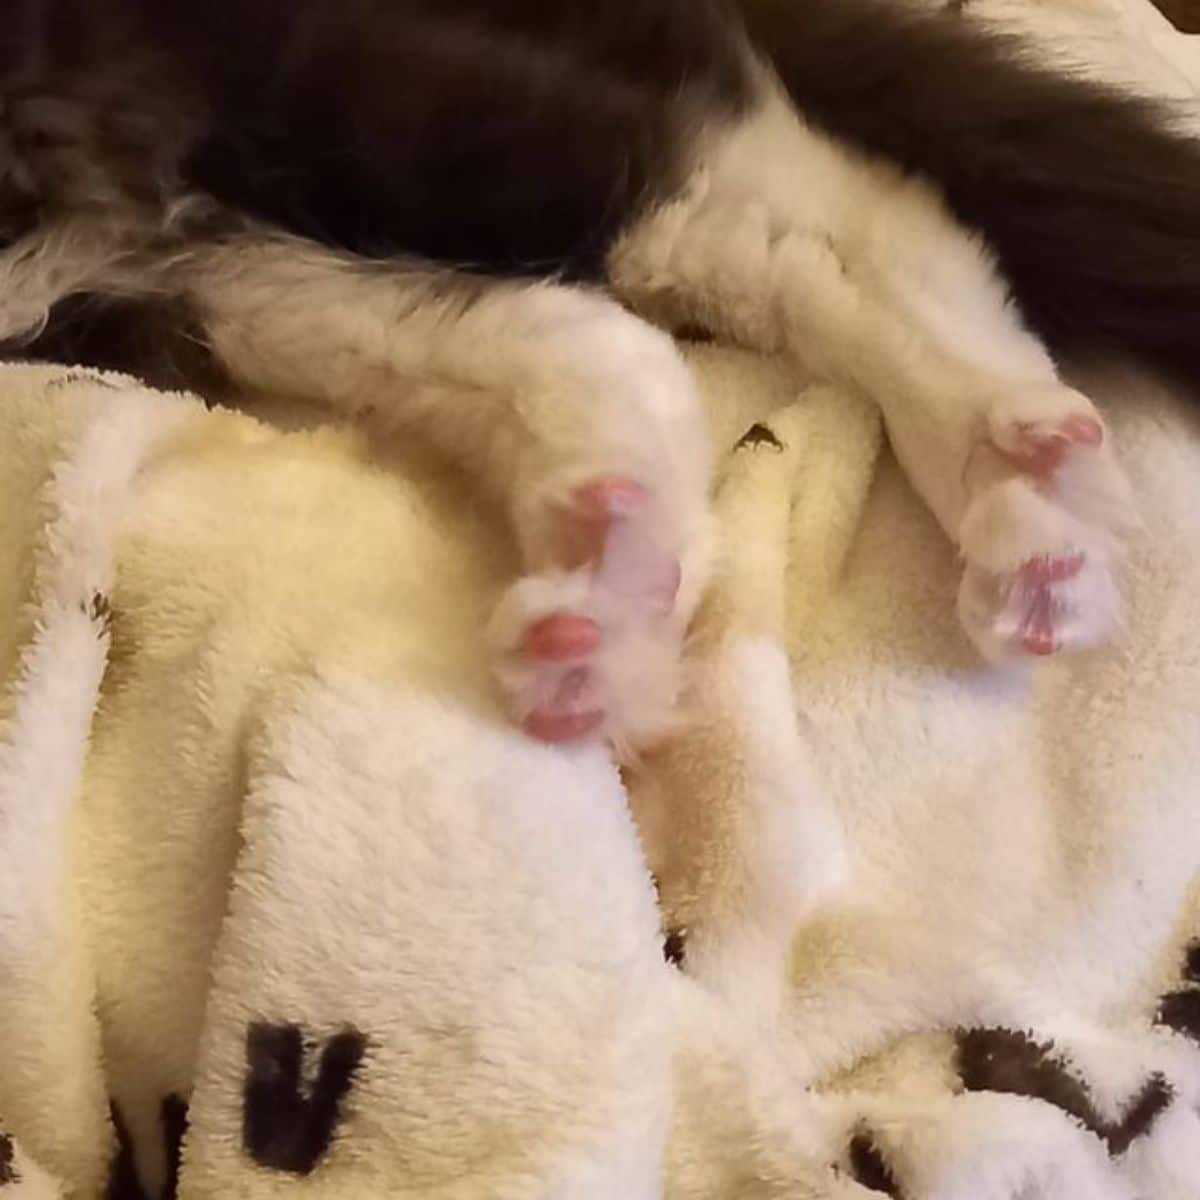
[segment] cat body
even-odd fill
[[[99,10],[82,0],[20,0],[0,50],[4,116],[0,192],[0,337],[32,353],[136,370],[158,383],[212,381],[295,394],[426,440],[465,463],[511,518],[525,571],[501,601],[490,631],[499,677],[529,732],[552,741],[602,734],[619,744],[651,738],[671,722],[681,641],[708,570],[708,444],[691,380],[665,330],[697,327],[761,350],[791,354],[881,405],[898,458],[966,561],[958,607],[970,635],[990,658],[1024,657],[1103,640],[1117,622],[1116,543],[1129,501],[1101,420],[1087,399],[1059,382],[1049,348],[1084,343],[1148,354],[1173,367],[1195,366],[1200,279],[1200,151],[1147,105],[1030,65],[1026,48],[955,16],[883,0],[460,0],[118,1]]]

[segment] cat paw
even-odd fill
[[[960,544],[966,563],[957,606],[962,623],[982,653],[994,662],[1103,644],[1119,625],[1120,599],[1115,575],[1120,532],[1128,525],[1131,508],[1128,486],[1110,451],[1104,425],[1085,398],[1064,387],[1033,395],[1034,411],[1008,402],[993,414],[986,439],[971,466],[968,483],[972,496],[960,529]]]
[[[1032,477],[1052,483],[1056,473],[1065,466],[1072,455],[1103,446],[1106,438],[1105,429],[1098,416],[1087,411],[1067,409],[1050,415],[1037,416],[1006,413],[1001,417],[993,416],[989,430],[991,445],[1018,468]]]
[[[602,737],[618,745],[644,740],[668,729],[678,692],[683,623],[676,606],[680,580],[680,559],[653,493],[631,478],[606,475],[572,489],[557,516],[554,554],[561,566],[520,580],[504,594],[489,629],[498,677],[524,730],[540,740],[557,743]]]

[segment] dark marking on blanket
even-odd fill
[[[172,1093],[163,1100],[160,1109],[160,1120],[165,1142],[167,1174],[161,1194],[161,1200],[175,1200],[178,1194],[179,1176],[182,1158],[183,1141],[188,1127],[188,1104],[179,1095]]]
[[[1157,8],[1183,33],[1195,34],[1200,33],[1200,8],[1196,7],[1195,0],[1152,0]]]
[[[118,385],[101,375],[84,371],[72,371],[48,382],[45,387],[47,393],[85,384],[110,390],[119,390]]]
[[[84,606],[84,610],[90,621],[97,626],[98,637],[105,637],[111,632],[112,620],[111,604],[107,596],[99,592],[95,592]]]
[[[1200,983],[1200,940],[1190,945],[1187,952],[1184,971],[1185,978],[1193,982]]]
[[[681,928],[667,931],[663,944],[663,954],[667,963],[682,970],[686,959],[686,941],[687,931]]]
[[[1156,1120],[1171,1104],[1174,1099],[1174,1090],[1162,1075],[1155,1073],[1146,1082],[1132,1103],[1126,1110],[1122,1121],[1118,1127],[1109,1126],[1110,1132],[1099,1134],[1107,1142],[1111,1156],[1119,1157],[1125,1153],[1133,1143],[1150,1132]]]
[[[367,1040],[357,1030],[346,1030],[325,1041],[314,1076],[304,1071],[305,1049],[303,1033],[298,1026],[255,1023],[247,1030],[246,1047],[247,1073],[243,1095],[243,1147],[258,1165],[298,1175],[309,1175],[327,1152],[343,1113],[342,1106],[363,1061]]]
[[[849,1152],[851,1170],[854,1180],[865,1188],[879,1192],[898,1200],[902,1199],[902,1193],[892,1172],[872,1136],[864,1131],[856,1135],[850,1143]]]
[[[989,1091],[1029,1097],[1054,1105],[1083,1124],[1106,1144],[1111,1156],[1119,1157],[1139,1138],[1149,1132],[1158,1116],[1171,1104],[1175,1094],[1167,1081],[1159,1074],[1151,1075],[1127,1106],[1120,1122],[1107,1121],[1096,1109],[1085,1083],[1070,1072],[1062,1055],[1056,1052],[1052,1042],[1038,1043],[1028,1034],[1002,1028],[959,1030],[957,1037],[958,1072],[967,1091]]]
[[[1200,989],[1186,984],[1200,984],[1200,940],[1189,945],[1186,952],[1183,967],[1185,986],[1161,996],[1155,1022],[1200,1043]]]
[[[105,1200],[148,1200],[138,1177],[134,1160],[131,1137],[119,1109],[115,1103],[110,1101],[110,1118],[116,1135],[117,1151],[110,1165],[108,1182],[105,1193]]]
[[[688,323],[674,328],[673,335],[677,340],[698,344],[712,344],[716,339],[712,331],[700,325]]]
[[[0,1133],[0,1187],[10,1184],[16,1184],[21,1181],[21,1177],[14,1164],[14,1148],[11,1136]]]
[[[735,450],[749,449],[764,446],[777,453],[784,451],[784,445],[767,425],[760,423],[755,423],[743,436],[735,446]]]
[[[1200,1043],[1200,989],[1188,988],[1166,994],[1161,998],[1157,1015],[1157,1023]]]

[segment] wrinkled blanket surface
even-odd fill
[[[724,551],[718,580],[697,626],[686,725],[664,749],[620,775],[600,750],[534,746],[508,726],[495,697],[481,630],[515,563],[505,535],[455,474],[417,453],[335,428],[286,433],[258,419],[79,370],[5,366],[0,379],[0,1197],[276,1197],[862,1199],[882,1193],[924,1200],[1193,1200],[1200,1192],[1200,508],[1200,410],[1190,398],[1126,364],[1077,364],[1074,378],[1104,407],[1139,506],[1123,565],[1126,629],[1112,648],[1030,666],[985,666],[955,623],[956,554],[898,471],[874,410],[779,363],[717,346],[690,350],[722,455],[715,491]],[[1065,57],[1180,98],[1200,98],[1200,54],[1139,4],[975,0],[965,19],[1032,23]]]

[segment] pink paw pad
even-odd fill
[[[596,587],[646,613],[664,615],[672,610],[680,583],[680,566],[677,556],[669,550],[657,525],[661,523],[651,495],[636,481],[623,477],[602,477],[579,488],[573,495],[572,517],[576,527],[578,543],[584,548],[582,562],[593,568]]]
[[[610,528],[614,520],[636,516],[650,501],[645,488],[632,479],[615,476],[598,478],[577,489],[572,496],[571,514],[589,554],[588,562],[601,558]]]
[[[1098,419],[1085,414],[1076,414],[1066,418],[1056,426],[1049,427],[1035,422],[1021,422],[1017,428],[1017,447],[1010,455],[1023,469],[1036,476],[1045,478],[1052,475],[1061,467],[1067,456],[1076,447],[1098,447],[1104,442],[1104,428]]]
[[[1061,644],[1058,634],[1059,603],[1055,596],[1052,585],[1070,580],[1079,574],[1084,564],[1084,556],[1080,554],[1061,556],[1041,556],[1029,560],[1021,567],[1014,584],[1024,600],[1024,613],[1020,628],[1022,646],[1028,653],[1039,656],[1047,656],[1056,652]]]
[[[525,717],[524,728],[532,736],[542,741],[556,743],[578,740],[598,731],[604,722],[605,713],[587,699],[591,683],[587,669],[581,667],[569,671],[561,678],[549,702],[533,710]]]
[[[562,530],[565,566],[587,571],[587,597],[566,603],[562,610],[539,616],[524,629],[517,652],[529,666],[534,706],[523,721],[526,732],[540,740],[557,743],[574,741],[599,733],[609,720],[606,699],[612,699],[599,652],[630,628],[649,629],[672,613],[680,583],[680,563],[668,540],[653,494],[633,479],[620,476],[599,477],[574,490],[565,509]],[[573,610],[573,604],[581,604],[586,611]]]
[[[530,658],[547,662],[567,662],[584,658],[593,653],[600,643],[600,628],[591,618],[567,613],[556,613],[531,624],[525,634],[524,653]]]

